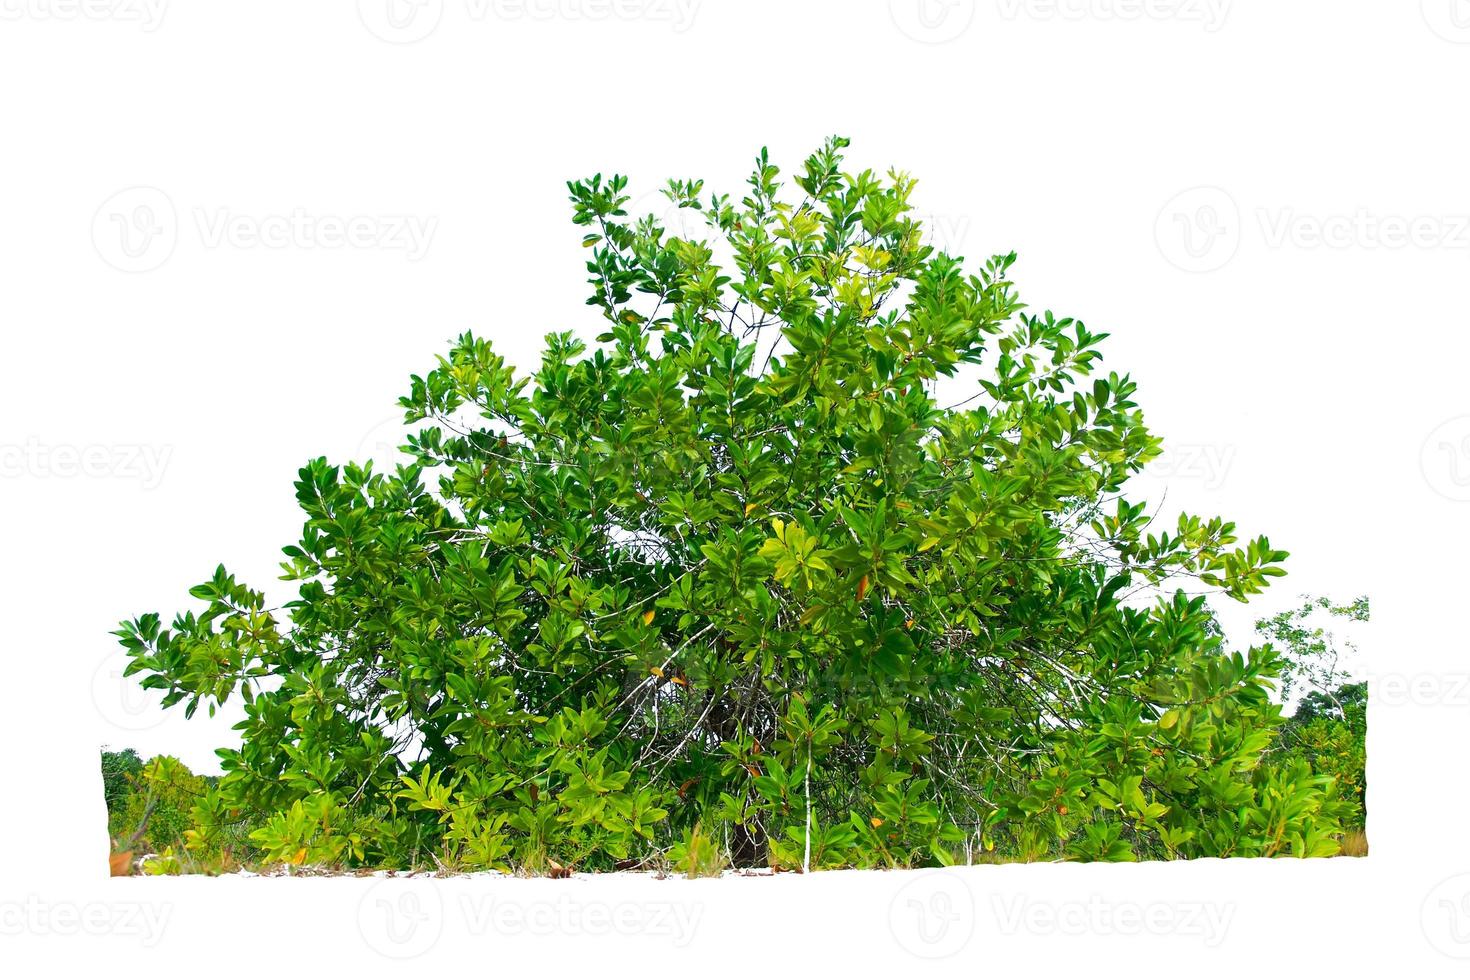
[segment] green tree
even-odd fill
[[[1281,647],[1285,663],[1283,689],[1286,696],[1299,692],[1294,713],[1283,726],[1273,754],[1286,763],[1303,762],[1319,773],[1334,778],[1328,796],[1343,802],[1341,821],[1349,828],[1362,828],[1366,821],[1366,750],[1368,682],[1353,682],[1342,661],[1344,650],[1354,653],[1356,649],[1350,637],[1338,638],[1332,626],[1368,622],[1370,601],[1364,596],[1343,604],[1324,597],[1304,597],[1301,605],[1255,623],[1259,634]]]
[[[109,828],[114,840],[126,845],[125,849],[159,852],[166,848],[184,844],[186,833],[192,825],[192,810],[209,789],[208,780],[194,774],[178,759],[168,756],[156,756],[143,763],[132,749],[116,754],[104,753],[104,773],[112,761],[128,768],[122,778],[125,782],[109,800]]]
[[[134,780],[143,767],[143,762],[134,749],[128,748],[116,753],[105,749],[101,752],[101,765],[104,787],[104,798],[109,817],[109,837],[114,840],[126,837],[136,830],[135,826],[123,827],[124,812],[134,789]]]
[[[976,270],[925,243],[907,174],[844,171],[845,139],[830,139],[785,186],[763,150],[742,197],[706,193],[701,180],[669,181],[670,202],[704,219],[703,238],[671,236],[654,217],[626,214],[627,179],[597,175],[568,185],[602,331],[592,347],[571,333],[549,334],[540,367],[522,376],[481,337],[465,334],[401,399],[412,463],[382,474],[369,463],[309,461],[295,486],[306,524],[282,565],[298,596],[282,611],[223,569],[190,592],[204,607],[164,623],[150,612],[118,630],[135,674],[188,712],[243,697],[240,746],[224,749],[218,808],[260,815],[254,842],[274,861],[456,867],[611,868],[671,853],[682,866],[713,840],[734,863],[816,868],[954,862],[981,852],[1116,860],[1205,854],[1331,854],[1337,824],[1317,774],[1261,764],[1281,717],[1269,694],[1283,662],[1269,647],[1232,653],[1213,629],[1206,592],[1242,601],[1280,574],[1285,553],[1220,518],[1183,517],[1167,529],[1123,487],[1161,448],[1144,424],[1130,376],[1099,369],[1101,334],[1070,318],[1028,312],[1009,277],[1015,255],[994,256]]]
[[[1285,655],[1282,683],[1282,696],[1289,700],[1295,690],[1306,687],[1306,696],[1333,700],[1336,689],[1350,679],[1342,662],[1344,653],[1355,653],[1356,648],[1350,637],[1339,638],[1331,627],[1335,623],[1348,624],[1369,622],[1370,605],[1368,597],[1359,597],[1347,603],[1338,603],[1326,597],[1303,596],[1298,606],[1256,621],[1255,628],[1261,637],[1282,649]],[[1335,710],[1341,713],[1342,705],[1337,705]]]

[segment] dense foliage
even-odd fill
[[[1369,620],[1369,601],[1364,596],[1344,605],[1319,597],[1306,599],[1301,605],[1257,622],[1257,632],[1281,648],[1287,665],[1281,685],[1285,696],[1301,690],[1294,714],[1282,727],[1274,752],[1284,763],[1303,762],[1322,775],[1333,776],[1328,798],[1341,801],[1340,818],[1344,826],[1362,828],[1366,821],[1366,788],[1367,682],[1353,682],[1343,663],[1339,642],[1352,652],[1354,648],[1350,639],[1339,641],[1330,626],[1333,622],[1358,623]]]
[[[925,243],[906,174],[845,173],[838,138],[807,159],[789,194],[763,150],[742,198],[705,194],[701,180],[670,181],[670,202],[704,219],[703,240],[677,238],[652,217],[625,214],[627,180],[598,176],[568,184],[603,331],[592,347],[569,332],[549,335],[539,369],[522,376],[481,337],[465,334],[402,398],[411,464],[383,474],[367,463],[308,462],[295,488],[306,522],[283,567],[299,596],[281,611],[223,569],[190,592],[204,607],[165,623],[150,613],[121,626],[133,673],[189,711],[244,698],[241,745],[221,750],[225,775],[200,803],[196,848],[217,847],[212,832],[246,819],[263,860],[299,864],[591,870],[665,861],[695,873],[732,863],[783,867],[896,866],[1005,857],[1099,859],[1334,854],[1340,808],[1308,758],[1265,759],[1282,717],[1270,694],[1284,661],[1270,646],[1231,652],[1213,627],[1207,595],[1244,601],[1281,573],[1284,554],[1263,538],[1240,542],[1232,522],[1187,516],[1167,528],[1123,487],[1161,448],[1136,406],[1134,381],[1099,367],[1104,336],[1069,318],[1027,311],[1009,277],[1015,255],[996,256],[975,270]]]
[[[130,748],[119,752],[103,751],[101,757],[105,798],[108,810],[108,829],[113,851],[129,858],[138,853],[143,870],[156,874],[184,870],[225,870],[229,865],[229,855],[223,850],[192,854],[187,849],[198,833],[197,809],[217,779],[195,775],[179,759],[159,755],[145,762]],[[236,840],[237,848],[245,842]]]

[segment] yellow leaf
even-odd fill
[[[857,601],[861,602],[865,597],[867,593],[869,585],[869,577],[865,574],[859,579],[856,595]]]
[[[664,677],[664,672],[659,666],[653,666],[649,668],[650,674],[660,678]]]
[[[304,846],[293,856],[290,863],[294,865],[300,865],[305,861],[307,854],[307,850]]]
[[[875,829],[882,826],[884,822],[881,818],[874,817],[870,819],[870,823],[871,827]]]
[[[749,516],[758,506],[756,503],[752,502],[746,504],[744,510],[745,516]]]
[[[937,537],[931,536],[923,540],[918,549],[918,553],[922,553],[934,547],[941,540]]]
[[[1174,727],[1178,723],[1180,713],[1178,709],[1170,709],[1159,719],[1158,724],[1159,729],[1166,731]]]
[[[643,613],[643,621],[645,625],[651,624],[655,616],[655,610],[649,610]]]

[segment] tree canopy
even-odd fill
[[[926,242],[906,173],[843,170],[844,139],[829,139],[785,185],[763,149],[742,196],[706,193],[702,180],[670,180],[667,198],[699,219],[700,235],[675,236],[655,216],[627,214],[627,178],[597,176],[568,183],[601,335],[550,334],[535,372],[522,374],[484,336],[465,334],[401,398],[410,463],[382,473],[370,462],[309,461],[295,484],[305,526],[282,566],[298,597],[279,610],[221,567],[170,625],[150,612],[118,630],[135,674],[188,712],[244,698],[240,745],[220,750],[225,776],[200,805],[206,826],[253,814],[255,843],[271,861],[451,868],[602,869],[666,860],[687,871],[727,862],[785,867],[904,866],[999,857],[1101,859],[1334,853],[1339,828],[1325,775],[1262,758],[1282,719],[1271,693],[1283,659],[1268,646],[1232,652],[1215,627],[1208,600],[1245,600],[1281,574],[1286,553],[1216,517],[1183,516],[1168,525],[1124,488],[1162,446],[1145,425],[1129,375],[1101,369],[1103,332],[1021,303],[1010,277],[1014,253],[972,267]]]

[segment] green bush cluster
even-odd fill
[[[143,858],[143,870],[150,873],[189,871],[215,872],[234,868],[234,853],[252,857],[242,821],[236,821],[231,833],[217,835],[213,841],[203,841],[199,835],[203,813],[200,807],[212,797],[217,778],[195,775],[179,760],[170,756],[155,756],[146,762],[130,747],[119,752],[102,751],[101,762],[108,815],[108,829],[113,851]]]
[[[190,592],[203,606],[165,622],[150,612],[118,630],[135,674],[188,712],[243,698],[240,745],[220,750],[225,776],[199,800],[193,847],[207,849],[242,818],[261,861],[299,865],[586,871],[665,863],[697,875],[728,864],[785,868],[896,867],[1004,858],[1105,860],[1335,853],[1347,806],[1319,755],[1268,752],[1284,719],[1271,694],[1287,663],[1272,646],[1226,650],[1206,597],[1244,601],[1282,573],[1283,551],[1219,518],[1184,516],[1166,528],[1124,485],[1161,450],[1142,418],[1129,375],[1100,370],[1102,332],[1020,303],[1007,254],[974,268],[926,243],[907,174],[844,171],[842,138],[807,158],[790,191],[763,150],[742,196],[706,194],[700,180],[671,180],[669,201],[704,218],[705,239],[671,236],[653,216],[629,215],[623,176],[570,182],[574,223],[585,231],[590,298],[604,325],[593,347],[569,333],[549,334],[539,369],[521,376],[481,337],[465,334],[401,398],[410,464],[382,473],[366,462],[309,461],[295,486],[305,525],[282,566],[298,595],[281,611],[222,568]]]

